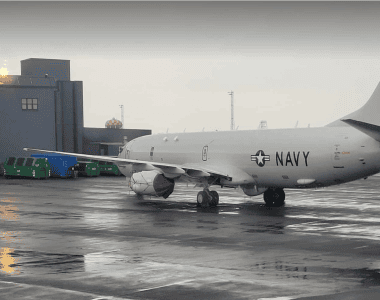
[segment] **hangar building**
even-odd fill
[[[130,140],[140,136],[151,134],[151,130],[103,128],[83,128],[83,81],[70,81],[70,60],[29,58],[21,61],[21,75],[0,75],[0,162],[4,162],[8,156],[28,156],[32,154],[21,150],[25,147],[80,153],[114,155],[118,154],[118,146],[123,144],[126,139]]]

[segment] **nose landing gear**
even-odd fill
[[[219,201],[219,196],[217,192],[215,191],[209,191],[207,188],[202,191],[199,192],[197,196],[197,206],[200,207],[215,207],[218,205]]]

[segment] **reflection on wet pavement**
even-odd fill
[[[6,197],[4,198],[0,198],[0,218],[3,220],[11,220],[15,221],[19,219],[19,215],[17,214],[18,208],[15,204],[20,201],[19,200],[18,198],[10,197]]]
[[[195,206],[196,189],[180,184],[171,197],[165,200],[147,197],[142,200],[126,192],[125,178],[82,178],[70,181],[16,181],[18,194],[5,194],[14,190],[15,182],[2,185],[4,193],[0,194],[0,251],[0,282],[16,282],[58,288],[62,291],[93,293],[84,299],[104,299],[110,297],[154,299],[284,299],[380,286],[380,259],[378,251],[380,232],[380,198],[377,193],[380,177],[375,177],[366,181],[364,189],[361,182],[324,189],[304,190],[287,190],[287,204],[280,208],[269,208],[263,205],[262,197],[246,197],[239,190],[219,189],[220,207],[203,209]]]
[[[8,246],[0,248],[0,272],[13,275],[20,274],[20,270],[18,266],[17,267],[18,258],[14,256],[15,249],[9,247],[20,240],[18,236],[19,232],[15,231],[0,231],[0,236],[1,240]],[[20,201],[20,199],[16,197],[10,196],[6,196],[4,197],[0,197],[0,217],[2,222],[9,221],[18,221],[19,217],[18,213],[19,209],[17,205]],[[15,194],[13,193],[5,193],[8,194]]]
[[[17,266],[22,270],[22,274],[31,274],[35,275],[40,274],[52,274],[67,273],[84,272],[84,259],[83,255],[58,254],[54,253],[46,253],[34,251],[29,251],[15,250],[14,255],[18,260]]]
[[[16,262],[17,264],[18,259],[13,257],[14,256],[10,255],[14,253],[14,249],[6,247],[2,247],[1,249],[0,247],[0,267],[1,272],[4,272],[10,274],[20,274],[18,267],[15,267]]]

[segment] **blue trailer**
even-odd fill
[[[33,154],[30,156],[35,157],[42,157],[47,158],[50,164],[51,170],[51,176],[54,177],[68,178],[69,177],[77,177],[76,175],[77,171],[74,171],[74,167],[78,164],[77,159],[77,158],[73,156],[69,156],[53,153],[45,153],[43,154]]]

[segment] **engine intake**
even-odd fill
[[[173,192],[174,188],[174,180],[166,177],[158,171],[145,171],[134,173],[131,177],[129,183],[129,187],[137,194],[145,195],[149,195],[166,198]]]

